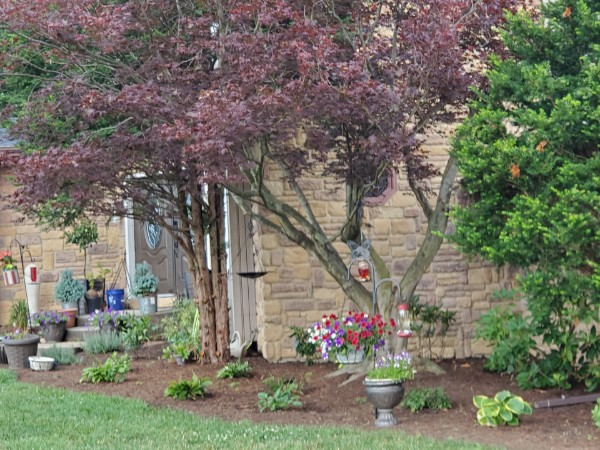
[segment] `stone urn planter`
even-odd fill
[[[393,408],[399,404],[403,398],[404,394],[403,380],[381,379],[370,379],[366,378],[364,383],[367,399],[375,408],[376,417],[375,426],[380,427],[396,426],[397,422],[392,412]]]
[[[40,336],[35,334],[29,334],[24,337],[19,339],[9,338],[5,338],[3,341],[6,355],[8,362],[9,369],[20,369],[29,368],[29,356],[35,356],[37,353]]]

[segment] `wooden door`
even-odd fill
[[[175,259],[176,261],[176,250],[173,239],[169,233],[158,225],[148,222],[135,221],[135,254],[136,264],[146,261],[152,268],[154,274],[159,278],[158,294],[174,293],[173,294],[177,292],[176,281],[177,277]]]

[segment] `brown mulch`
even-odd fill
[[[124,383],[105,385],[79,384],[82,369],[106,357],[83,355],[84,361],[76,366],[58,368],[50,372],[19,371],[19,379],[24,382],[65,388],[77,391],[94,392],[142,399],[151,405],[183,409],[208,417],[218,417],[232,421],[248,420],[265,423],[314,425],[336,425],[373,429],[373,409],[366,401],[362,381],[356,380],[345,386],[338,385],[346,378],[326,378],[338,368],[334,364],[270,363],[258,355],[247,357],[253,373],[251,378],[220,380],[214,375],[220,367],[199,365],[194,363],[178,366],[173,362],[160,359],[163,344],[155,342],[146,346],[133,361],[133,369]],[[482,359],[444,361],[440,364],[447,374],[417,373],[415,380],[406,384],[406,390],[419,387],[443,387],[452,402],[452,409],[445,411],[423,411],[415,414],[398,406],[394,412],[398,422],[396,430],[412,434],[419,434],[440,439],[457,439],[515,449],[600,449],[600,429],[596,428],[591,418],[592,403],[535,410],[532,416],[524,417],[521,426],[494,429],[480,426],[476,423],[476,409],[472,403],[473,396],[480,394],[491,396],[505,389],[522,396],[531,403],[538,400],[586,394],[582,387],[567,391],[521,391],[510,377],[484,371]],[[301,408],[280,412],[258,412],[257,393],[266,390],[263,380],[270,375],[277,377],[292,378],[303,383],[304,389]],[[213,381],[206,398],[196,401],[176,401],[163,396],[164,388],[173,380],[191,377],[193,372],[199,377],[210,377]]]

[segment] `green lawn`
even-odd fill
[[[140,401],[37,386],[17,382],[13,373],[7,370],[0,370],[0,449],[137,449],[230,449],[367,449],[440,449],[485,448],[453,441],[442,441],[404,435],[397,430],[365,431],[333,427],[311,427],[256,425],[248,422],[232,423],[219,420],[202,418],[187,412],[151,407]]]

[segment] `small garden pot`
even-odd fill
[[[58,323],[48,323],[40,326],[40,329],[44,338],[48,342],[63,342],[66,332],[67,322],[62,321]]]
[[[403,382],[399,380],[379,379],[375,380],[365,379],[363,383],[365,387],[366,395],[368,400],[375,408],[376,415],[375,426],[380,427],[396,426],[397,422],[392,413],[393,408],[400,403],[404,395],[404,391]]]
[[[69,318],[67,322],[66,323],[66,328],[72,328],[76,326],[77,315],[79,310],[76,306],[75,308],[63,309],[63,312],[69,316]]]
[[[141,315],[153,314],[157,312],[157,299],[155,294],[151,296],[139,296],[138,298]]]
[[[5,339],[3,341],[8,363],[10,369],[20,369],[29,368],[29,356],[35,356],[37,353],[40,335],[30,334],[21,339]]]
[[[4,282],[6,286],[14,285],[19,283],[19,278],[18,271],[15,269],[10,269],[12,270],[7,270],[2,272],[3,274]]]

